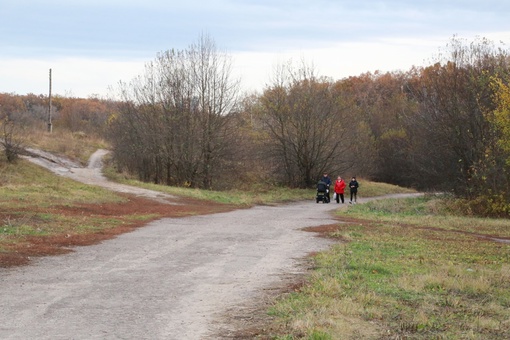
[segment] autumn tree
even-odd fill
[[[461,40],[454,38],[449,46],[449,53],[432,66],[425,68],[418,79],[408,86],[409,92],[419,106],[416,114],[412,116],[413,124],[408,131],[413,137],[413,152],[416,175],[421,177],[421,183],[428,186],[451,190],[459,195],[470,198],[475,197],[486,190],[484,182],[480,179],[497,170],[499,166],[482,171],[480,165],[485,163],[486,152],[489,145],[493,144],[493,135],[490,124],[483,112],[494,110],[493,91],[489,85],[491,76],[496,74],[507,75],[509,71],[508,65],[509,59],[506,51],[494,48],[492,43],[484,39],[476,41],[469,45],[464,44]]]
[[[413,111],[413,105],[408,99],[402,88],[408,76],[404,73],[384,73],[374,72],[346,78],[337,82],[336,86],[343,95],[350,100],[348,125],[354,132],[353,137],[355,142],[351,147],[351,152],[357,156],[352,162],[358,173],[375,180],[402,185],[409,185],[409,165],[410,160],[408,146],[410,137],[407,133],[406,127],[406,117],[409,111]]]
[[[473,172],[476,180],[480,182],[484,189],[479,195],[479,200],[484,202],[478,205],[479,212],[492,215],[499,215],[510,216],[510,88],[508,75],[502,78],[498,75],[492,75],[490,87],[493,91],[493,98],[494,108],[486,110],[484,114],[490,125],[490,136],[492,137],[487,139],[484,157],[479,163],[474,165]]]
[[[510,83],[510,79],[506,80],[494,76],[491,81],[491,86],[494,90],[495,109],[493,111],[488,113],[488,118],[492,125],[497,136],[497,145],[505,154],[504,160],[506,165],[510,167]]]
[[[235,147],[236,131],[232,121],[236,111],[239,82],[231,76],[231,62],[228,56],[219,52],[210,37],[202,36],[197,43],[182,51],[170,50],[159,54],[156,60],[147,64],[145,74],[136,78],[130,84],[121,84],[120,88],[123,102],[118,114],[111,122],[111,139],[113,144],[115,159],[119,165],[137,173],[141,179],[160,183],[208,188],[212,188],[215,176],[228,175],[224,171],[231,160],[232,148]]]
[[[254,183],[266,186],[278,185],[278,181],[274,175],[281,167],[279,162],[274,160],[272,156],[267,151],[269,136],[265,126],[262,113],[264,110],[261,100],[261,96],[257,93],[252,93],[244,96],[240,102],[239,113],[236,117],[235,123],[237,132],[241,137],[236,140],[235,159],[238,164],[236,178],[242,179],[239,188],[253,186]]]
[[[104,130],[109,116],[114,110],[114,102],[97,98],[79,98],[55,96],[53,102],[57,111],[54,118],[56,126],[74,132],[83,132],[97,135],[104,134]]]

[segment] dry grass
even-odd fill
[[[317,268],[307,285],[279,301],[271,310],[284,330],[274,339],[310,339],[315,332],[323,334],[319,339],[495,339],[510,338],[510,244],[492,240],[488,237],[510,237],[510,225],[507,220],[474,219],[449,215],[438,208],[437,198],[426,198],[377,202],[351,207],[340,216],[349,223],[340,224],[328,237],[337,237],[343,241],[327,252],[321,253],[315,257]]]
[[[102,138],[82,132],[73,132],[56,128],[50,133],[43,129],[30,128],[25,139],[25,144],[35,148],[60,155],[64,155],[73,160],[78,161],[82,164],[86,165],[90,155],[98,149],[108,149],[108,143]]]

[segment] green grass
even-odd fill
[[[416,192],[415,190],[401,187],[385,183],[373,182],[358,178],[359,185],[358,194],[358,198],[382,196],[391,194],[408,193],[412,193]],[[346,195],[349,195],[349,190],[346,190]]]
[[[315,196],[315,191],[308,189],[291,189],[277,186],[269,187],[258,185],[254,185],[249,191],[241,190],[215,191],[181,187],[175,187],[142,182],[133,179],[118,173],[111,167],[106,167],[103,172],[106,177],[113,181],[124,184],[135,186],[179,196],[211,201],[226,204],[230,204],[242,206],[249,206],[257,204],[270,204],[297,201],[300,200],[313,200]]]
[[[20,160],[15,164],[11,164],[0,161],[0,207],[7,205],[10,207],[25,207],[30,206],[45,207],[53,205],[62,205],[76,203],[88,203],[95,204],[115,202],[120,202],[124,200],[119,196],[112,192],[98,187],[86,185],[54,174],[49,171],[27,161]]]
[[[314,200],[316,195],[316,189],[294,189],[278,186],[267,186],[259,184],[255,184],[251,186],[249,191],[243,190],[214,191],[189,188],[167,186],[141,182],[124,175],[116,172],[113,167],[107,166],[103,172],[106,177],[115,182],[126,184],[163,192],[175,195],[213,201],[220,203],[248,206],[258,204],[262,205],[307,200]],[[360,186],[358,197],[370,197],[400,193],[412,193],[417,191],[410,189],[387,184],[361,180],[363,187]]]
[[[277,319],[283,330],[277,339],[312,339],[315,333],[327,334],[332,339],[379,339],[383,338],[430,339],[497,339],[510,337],[510,245],[478,238],[469,233],[483,234],[496,232],[499,237],[510,237],[510,223],[506,220],[469,218],[449,215],[441,206],[442,199],[435,197],[375,201],[339,211],[339,217],[356,218],[359,222],[340,224],[333,236],[341,241],[330,250],[315,257],[316,269],[302,290],[281,299],[270,311]]]
[[[253,188],[249,191],[238,190],[218,191],[189,188],[175,187],[145,183],[133,180],[122,180],[121,182],[125,184],[141,187],[174,195],[216,202],[226,204],[232,204],[242,206],[249,206],[257,204],[271,204],[289,202],[303,200],[313,200],[315,196],[315,191],[304,189],[291,189],[282,187],[260,188]]]
[[[77,220],[76,218],[58,214],[59,207],[72,207],[82,204],[89,204],[98,205],[110,203],[123,203],[126,199],[110,191],[98,187],[82,184],[54,174],[49,171],[27,161],[20,160],[14,164],[0,162],[0,250],[5,243],[11,244],[24,241],[23,236],[40,236],[64,234],[70,233],[75,234],[87,232],[94,226],[100,226],[104,229],[118,225],[119,221],[98,218],[85,214]]]

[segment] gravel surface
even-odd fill
[[[298,229],[305,227],[334,223],[327,212],[336,206],[307,202],[277,207],[262,207],[204,216],[163,219],[98,245],[78,248],[71,254],[40,259],[30,266],[1,271],[0,310],[0,339],[213,339],[219,330],[229,327],[221,323],[222,313],[257,297],[263,290],[278,282],[280,276],[300,271],[299,259],[311,252],[326,248],[328,241]]]

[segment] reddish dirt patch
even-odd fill
[[[476,233],[463,230],[459,230],[451,229],[451,230],[428,226],[421,226],[402,223],[394,223],[395,226],[432,231],[443,233],[458,234],[473,236],[477,242],[482,241],[501,243],[510,244],[510,238],[504,236]],[[341,217],[342,225],[338,224],[334,224],[304,228],[303,230],[305,231],[317,233],[321,237],[340,239],[338,237],[333,237],[334,232],[341,230],[342,226],[351,225],[362,225],[367,228],[376,228],[379,222],[368,220],[351,218]],[[429,239],[439,239],[432,236],[428,236]],[[445,238],[441,238],[441,240],[445,240]],[[452,240],[456,240],[454,237]]]
[[[79,218],[85,215],[108,218],[112,217],[126,222],[114,228],[85,234],[72,234],[68,233],[50,236],[23,236],[22,242],[5,246],[5,251],[0,253],[0,267],[11,267],[29,264],[32,257],[48,256],[64,254],[72,251],[72,247],[92,245],[143,226],[153,220],[165,217],[180,217],[194,215],[199,215],[230,211],[237,207],[190,199],[181,199],[178,204],[167,204],[144,198],[128,195],[124,195],[129,201],[122,203],[98,204],[82,204],[71,207],[63,206],[45,209],[44,212]],[[131,215],[154,215],[153,219],[141,221],[129,221],[127,217]],[[0,218],[7,218],[9,212],[1,212]]]
[[[334,224],[318,226],[303,228],[304,231],[318,233],[320,236],[327,237],[332,233],[338,231],[339,229],[339,225],[340,224],[336,223]]]

